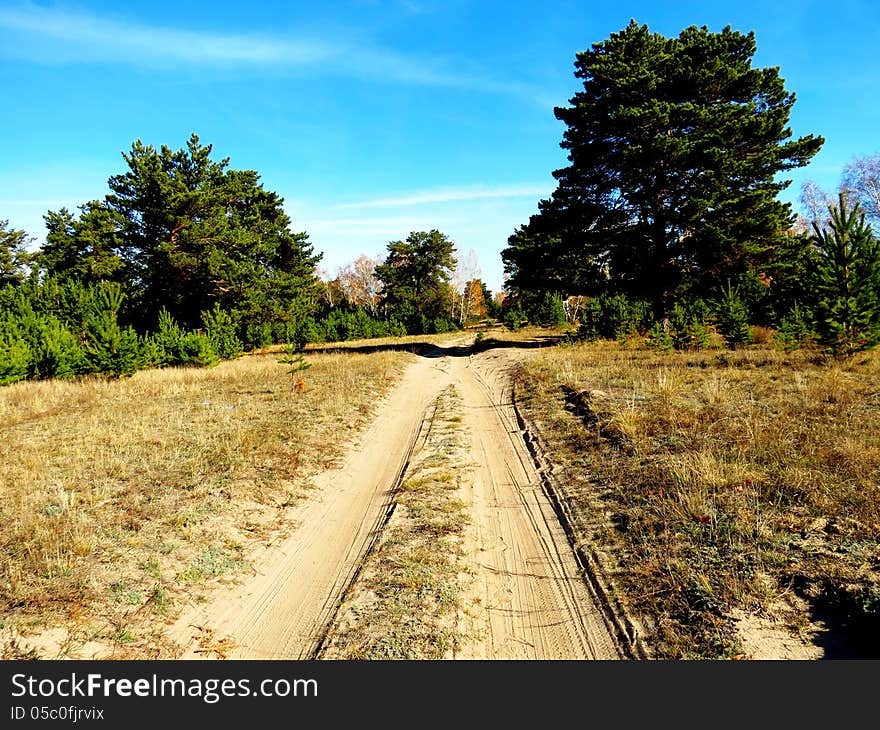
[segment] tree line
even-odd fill
[[[588,300],[579,317],[581,337],[612,337],[637,332],[658,348],[703,346],[712,327],[733,347],[750,340],[750,323],[776,327],[784,347],[795,347],[812,337],[837,354],[851,352],[880,343],[880,254],[870,218],[877,222],[880,158],[857,159],[847,167],[837,200],[809,184],[804,192],[813,214],[808,226],[777,196],[789,183],[783,173],[808,164],[825,140],[812,134],[793,139],[789,121],[796,95],[786,89],[778,68],[754,68],[755,37],[726,28],[717,34],[693,25],[670,39],[632,21],[626,28],[576,55],[575,76],[583,86],[554,115],[567,126],[561,142],[571,164],[552,173],[558,184],[552,195],[539,203],[538,212],[512,234],[502,254],[509,296],[507,322],[557,323],[564,317],[563,302],[573,295]]]
[[[231,169],[228,158],[212,160],[212,148],[193,134],[183,149],[146,145],[138,139],[123,156],[127,170],[109,178],[107,195],[79,206],[77,214],[65,208],[44,215],[48,235],[37,251],[28,251],[29,235],[0,221],[0,385],[28,378],[70,377],[91,373],[128,375],[141,368],[175,365],[210,365],[254,348],[282,342],[300,348],[309,342],[449,331],[486,315],[491,295],[475,274],[464,281],[453,241],[437,230],[411,232],[405,241],[390,241],[384,261],[361,257],[341,270],[334,281],[322,281],[316,272],[322,254],[315,252],[305,232],[294,232],[280,195],[264,188],[256,171]]]
[[[458,257],[454,242],[438,230],[411,232],[405,240],[390,241],[383,258],[362,256],[330,277],[318,276],[320,257],[304,232],[294,232],[280,195],[264,188],[256,171],[233,169],[193,134],[182,150],[135,143],[123,156],[127,169],[109,179],[105,197],[45,214],[46,242],[36,251],[28,251],[29,236],[0,220],[0,384],[25,378],[66,377],[94,372],[124,375],[143,367],[188,364],[207,365],[261,346],[448,331],[499,314],[510,327],[578,321],[578,338],[619,337],[637,333],[658,349],[702,347],[714,329],[733,347],[749,342],[753,324],[775,327],[781,345],[789,349],[815,339],[834,353],[850,353],[880,343],[880,246],[873,226],[880,224],[880,156],[856,159],[847,166],[836,198],[809,183],[801,196],[808,218],[798,218],[777,196],[789,183],[783,174],[808,163],[825,142],[820,135],[793,137],[788,123],[795,100],[776,68],[754,68],[755,34],[691,27],[670,39],[634,22],[575,57],[575,75],[583,87],[554,115],[567,126],[561,143],[570,164],[554,172],[558,187],[510,237],[502,255],[506,280],[503,312],[482,281],[474,257]]]

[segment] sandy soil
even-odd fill
[[[350,451],[342,466],[320,475],[311,496],[300,505],[294,520],[297,527],[287,540],[258,559],[255,577],[240,585],[222,589],[206,604],[189,608],[174,625],[170,638],[182,647],[182,658],[312,658],[361,562],[383,526],[395,490],[418,443],[426,410],[440,390],[453,383],[464,399],[464,417],[472,433],[471,456],[477,467],[467,496],[472,518],[465,546],[475,604],[484,608],[475,616],[472,634],[478,637],[458,656],[476,659],[563,659],[618,658],[623,654],[605,610],[592,598],[527,447],[512,404],[509,371],[511,355],[500,349],[471,356],[469,348],[451,346],[422,357],[407,370],[400,385],[382,404],[377,417]]]
[[[472,488],[471,539],[474,550],[471,568],[476,571],[476,587],[483,606],[481,641],[458,655],[463,658],[520,659],[614,659],[620,654],[602,612],[591,597],[564,532],[544,490],[540,476],[519,428],[511,397],[509,353],[490,350],[474,357],[452,359],[450,372],[464,400],[465,418],[473,435],[471,456],[478,466]]]

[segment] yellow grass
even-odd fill
[[[472,469],[467,448],[466,434],[461,423],[461,399],[451,385],[437,397],[431,423],[424,441],[414,454],[394,499],[395,509],[378,542],[366,557],[359,578],[348,590],[321,652],[321,659],[451,659],[463,638],[456,615],[466,608],[461,589],[465,578],[461,552],[461,534],[468,519],[465,506],[459,498],[461,484],[466,483]]]
[[[312,367],[301,374],[306,389],[295,389],[295,379],[274,353],[251,355],[207,369],[170,369],[139,372],[130,379],[28,382],[0,388],[0,624],[25,635],[60,625],[79,640],[115,641],[129,656],[150,656],[158,651],[162,623],[171,619],[184,600],[200,600],[213,583],[245,570],[251,550],[289,530],[285,515],[307,487],[310,476],[333,464],[411,356],[404,351],[380,351],[370,354],[343,352],[305,355]]]
[[[661,354],[642,348],[606,342],[538,349],[523,369],[517,391],[526,413],[538,424],[580,519],[581,537],[616,556],[620,567],[619,581],[634,608],[652,619],[660,656],[733,656],[741,651],[729,614],[732,608],[779,614],[783,605],[791,623],[807,623],[807,610],[792,595],[839,621],[858,651],[876,652],[879,646],[868,637],[880,630],[880,353],[863,354],[846,361],[827,360],[814,352],[781,353],[759,346],[737,351]]]

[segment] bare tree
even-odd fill
[[[339,268],[337,272],[337,279],[347,301],[354,306],[361,306],[369,310],[372,315],[376,315],[381,292],[381,283],[375,273],[376,266],[380,263],[379,259],[361,255],[354,262]]]
[[[843,171],[840,190],[846,193],[849,200],[858,202],[868,221],[877,232],[880,221],[880,152],[875,154],[855,158],[846,165]]]
[[[464,327],[470,315],[469,308],[468,285],[471,281],[480,279],[482,272],[475,249],[470,248],[464,257],[458,258],[456,267],[450,283],[453,289],[453,297],[452,316]]]
[[[844,193],[849,201],[858,203],[867,220],[875,231],[880,231],[880,153],[854,158],[844,167],[837,193]],[[810,233],[813,223],[824,229],[830,221],[829,208],[836,204],[836,196],[828,193],[811,180],[803,184],[800,199],[801,206],[806,214],[804,220],[797,223],[796,227]]]
[[[329,271],[320,267],[315,267],[315,276],[320,281],[323,288],[321,295],[322,298],[331,308],[339,303],[338,298],[334,296],[334,292],[339,288],[335,285],[335,281],[330,279]]]
[[[581,312],[585,307],[588,301],[588,297],[581,295],[572,295],[563,301],[563,306],[567,321],[573,323],[578,321]]]
[[[802,185],[800,198],[800,202],[806,214],[806,225],[801,226],[808,232],[813,223],[822,227],[829,216],[829,207],[832,203],[832,197],[813,180],[809,180]]]

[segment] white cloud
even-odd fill
[[[365,208],[377,208],[422,205],[427,204],[479,200],[498,198],[539,197],[549,195],[551,189],[546,185],[534,185],[525,184],[489,187],[471,187],[449,188],[416,192],[397,197],[384,198],[339,204],[335,207],[342,209]]]
[[[203,67],[242,68],[307,69],[311,72],[351,76],[385,82],[397,82],[466,89],[527,97],[537,103],[544,103],[543,91],[518,82],[501,81],[477,74],[456,72],[437,59],[412,56],[347,40],[339,32],[330,37],[258,34],[245,32],[233,33],[197,31],[166,25],[153,25],[119,17],[99,16],[27,5],[0,8],[0,29],[13,32],[3,38],[0,53],[17,55],[44,62],[96,62],[123,63],[154,68],[179,68],[181,64]]]
[[[318,62],[334,54],[335,50],[320,43],[308,40],[280,40],[245,34],[239,35],[197,32],[169,27],[147,25],[30,6],[0,9],[0,26],[19,33],[49,39],[62,45],[54,45],[54,52],[61,57],[78,57],[87,60],[106,60],[132,62],[152,62],[164,65],[182,62],[200,64],[306,64]]]
[[[294,228],[303,227],[310,233],[336,233],[373,235],[380,234],[400,234],[401,232],[405,235],[414,230],[425,230],[439,227],[450,222],[449,218],[391,217],[379,218],[331,218],[301,221],[295,224]]]

